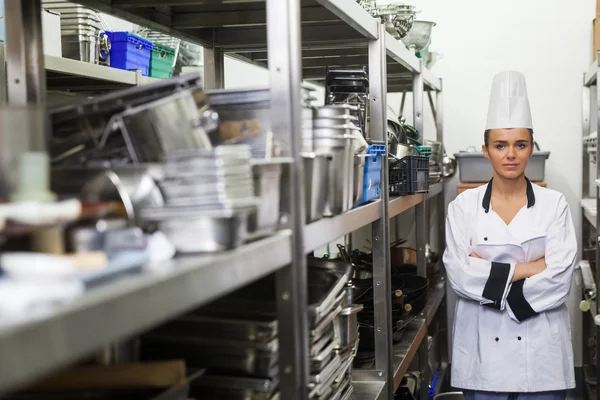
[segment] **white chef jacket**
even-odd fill
[[[500,392],[540,392],[575,388],[573,357],[568,309],[565,302],[570,291],[573,270],[577,255],[577,243],[569,207],[563,195],[555,191],[532,184],[527,180],[527,206],[523,207],[508,225],[493,210],[491,202],[492,183],[463,192],[449,205],[446,227],[447,246],[443,258],[449,282],[458,296],[453,331],[452,374],[452,386],[463,389]],[[544,256],[548,269],[537,275],[511,284],[516,263],[534,261]],[[468,256],[473,252],[483,258],[479,259]]]

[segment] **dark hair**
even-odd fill
[[[487,129],[489,130],[485,130],[484,135],[484,143],[486,147],[488,147],[489,141],[489,136],[491,129]],[[533,129],[529,129],[528,127],[528,130],[530,134],[531,140],[532,145],[534,141],[533,138],[533,133],[534,133]]]

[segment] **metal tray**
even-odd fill
[[[191,395],[196,398],[204,400],[269,400],[273,398],[278,388],[278,380],[274,379],[248,378],[213,375],[207,375],[192,383],[191,391]]]
[[[103,152],[97,155],[99,143],[107,128],[113,116],[126,110],[140,106],[191,88],[198,88],[200,84],[200,76],[196,74],[191,74],[186,76],[158,82],[151,84],[114,92],[85,101],[53,108],[48,111],[49,122],[51,127],[50,141],[50,153],[55,164],[73,164],[77,165],[85,161],[96,160],[100,157],[105,156]],[[125,146],[123,138],[113,138],[103,149],[107,154],[111,154],[109,150],[118,150]],[[111,135],[116,137],[121,135]]]
[[[196,315],[188,315],[160,327],[152,331],[152,334],[161,335],[201,336],[205,338],[232,340],[243,342],[267,344],[277,337],[278,329],[278,321],[270,317],[249,319],[242,315],[220,316]]]
[[[315,357],[310,357],[310,374],[318,374],[323,371],[329,361],[333,358],[335,354],[334,350],[335,346],[334,340],[330,339],[328,345],[322,349],[320,353]]]
[[[276,338],[267,344],[243,342],[230,340],[220,340],[199,338],[195,337],[147,335],[142,338],[142,358],[149,360],[185,359],[187,365],[198,368],[206,368],[211,371],[258,377],[270,378],[276,376],[278,369],[277,363],[278,359],[278,342]]]
[[[338,371],[341,366],[341,359],[339,355],[335,355],[323,369],[319,373],[315,374],[311,374],[309,380],[309,388],[316,388],[324,386],[324,384],[332,382],[336,376],[336,372]]]

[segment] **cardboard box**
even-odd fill
[[[598,51],[600,51],[600,18],[597,18],[593,20],[592,30],[593,34],[592,45],[593,43],[592,56],[592,61],[596,60]]]

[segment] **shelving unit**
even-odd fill
[[[593,183],[600,177],[600,163],[591,156],[584,144],[582,154],[583,166],[582,189],[582,241],[584,249],[592,239],[598,238],[599,233],[597,229],[600,222],[600,217],[597,211],[600,204],[600,194],[598,186]],[[592,364],[592,359],[600,360],[600,346],[597,345],[595,351],[589,348],[588,344],[591,337],[600,338],[600,326],[595,325],[593,315],[600,311],[600,302],[592,302],[598,307],[592,312],[585,312],[582,318],[582,351],[586,392],[590,399],[599,399],[597,385],[589,385],[593,381],[597,382],[600,378],[600,369]],[[582,117],[583,139],[592,132],[600,130],[600,98],[598,91],[600,87],[597,83],[598,72],[600,65],[597,59],[584,75],[583,80]],[[600,269],[596,268],[595,282],[597,288],[600,281]],[[600,260],[600,247],[596,246],[596,260]]]
[[[423,91],[433,91],[437,102],[435,113],[438,141],[443,141],[442,84],[402,43],[392,38],[383,27],[353,0],[179,1],[128,0],[116,2],[108,0],[79,0],[83,4],[165,33],[205,46],[205,86],[210,89],[224,87],[224,54],[270,69],[272,130],[287,133],[293,159],[291,177],[286,188],[292,203],[289,228],[272,237],[248,244],[232,252],[211,256],[176,259],[160,271],[127,278],[88,293],[67,306],[58,307],[34,321],[0,326],[0,395],[75,361],[106,344],[125,339],[182,313],[197,307],[271,273],[277,273],[280,363],[282,372],[280,379],[281,399],[307,400],[308,361],[306,254],[336,239],[367,225],[372,225],[375,304],[375,364],[373,369],[354,371],[355,390],[351,399],[391,399],[402,378],[417,356],[421,377],[421,398],[426,399],[429,381],[427,338],[431,321],[438,317],[445,324],[445,284],[443,277],[434,283],[425,310],[408,326],[400,344],[392,347],[391,324],[389,230],[391,219],[414,207],[415,212],[418,274],[426,276],[425,244],[430,240],[428,208],[431,202],[437,209],[436,233],[440,255],[444,247],[444,183],[432,184],[429,193],[390,199],[387,190],[382,190],[381,199],[338,216],[305,225],[304,206],[303,168],[300,153],[300,96],[302,80],[323,82],[326,67],[368,65],[370,85],[370,133],[373,140],[386,140],[386,97],[388,92],[413,91],[414,128],[423,133]],[[110,90],[147,82],[139,74],[49,57],[44,58],[48,87]],[[387,188],[387,158],[383,159],[381,186]],[[447,350],[442,347],[440,365],[447,365]],[[30,34],[24,26],[22,36]]]

